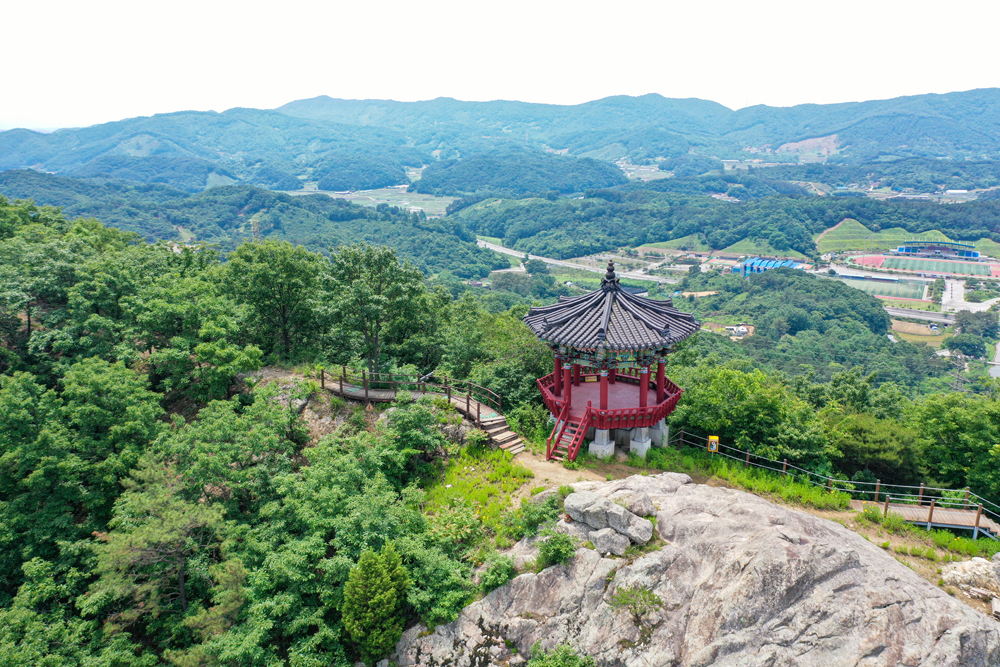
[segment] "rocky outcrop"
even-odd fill
[[[977,557],[967,561],[945,565],[942,571],[942,579],[945,584],[956,586],[963,590],[971,588],[977,588],[988,591],[996,596],[1000,596],[1000,553],[993,555],[992,561]]]
[[[770,667],[874,667],[878,666],[973,667],[1000,665],[1000,624],[952,598],[855,533],[831,521],[775,505],[747,493],[693,484],[685,475],[667,474],[647,477],[637,476],[611,483],[575,483],[575,490],[595,495],[574,500],[574,508],[607,507],[599,499],[647,498],[655,510],[655,536],[665,541],[659,549],[633,559],[603,557],[596,550],[580,548],[570,563],[520,576],[464,610],[456,621],[429,632],[420,626],[407,630],[398,645],[394,660],[402,667],[413,665],[471,667],[522,664],[535,641],[547,649],[567,642],[601,666],[654,667],[726,667],[766,665]],[[624,587],[641,587],[656,594],[664,605],[646,616],[639,627],[628,612],[608,605],[613,595]]]
[[[586,524],[593,532],[589,531],[590,540],[594,541],[593,535],[601,534],[602,544],[621,544],[621,539],[614,538],[604,531],[610,530],[620,536],[626,538],[624,543],[626,549],[629,543],[646,544],[652,536],[653,526],[649,520],[642,518],[626,508],[625,503],[619,504],[597,493],[590,491],[577,491],[565,498],[564,507],[566,514],[574,521]],[[635,502],[637,506],[653,508],[651,500],[646,495],[644,505],[641,499]],[[624,555],[624,549],[609,552],[617,555]],[[609,553],[595,543],[600,553]]]

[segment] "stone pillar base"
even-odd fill
[[[666,426],[662,421],[649,428],[649,435],[654,447],[666,447],[669,440],[669,426]]]
[[[595,438],[590,444],[588,450],[590,454],[602,458],[609,458],[614,455],[615,443],[609,436],[609,430],[603,429],[597,429],[595,432]]]
[[[644,427],[634,429],[633,437],[630,442],[630,452],[634,453],[641,458],[645,458],[646,454],[653,443],[650,437],[648,428]]]

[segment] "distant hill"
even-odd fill
[[[363,241],[395,247],[402,258],[407,259],[430,274],[446,270],[461,278],[483,277],[492,270],[509,267],[509,263],[495,253],[476,247],[475,236],[454,219],[431,220],[384,204],[370,209],[322,194],[293,196],[244,185],[215,187],[195,195],[161,185],[138,185],[117,181],[99,183],[44,174],[30,170],[0,171],[0,195],[12,199],[30,199],[41,205],[61,206],[68,218],[91,217],[118,228],[139,233],[149,241],[165,240],[213,242],[226,252],[252,237],[255,222],[262,236],[284,239],[321,252],[342,244]]]
[[[297,117],[371,127],[391,128],[409,134],[419,144],[435,136],[494,133],[514,141],[523,137],[580,155],[611,159],[627,156],[634,159],[680,156],[690,150],[723,158],[740,155],[747,146],[777,154],[833,150],[836,158],[860,161],[886,156],[910,157],[945,156],[957,157],[991,155],[1000,158],[1000,88],[942,94],[931,94],[872,101],[779,108],[760,105],[734,111],[716,103],[697,99],[671,99],[653,94],[637,97],[617,96],[573,106],[542,105],[517,102],[462,102],[447,98],[418,102],[332,99],[326,96],[292,102],[279,108],[280,112]]]
[[[183,111],[47,133],[18,129],[0,133],[0,170],[31,168],[60,175],[162,184],[192,193],[222,184],[249,184],[276,190],[296,190],[309,180],[331,190],[368,189],[407,183],[406,169],[448,160],[547,151],[606,161],[656,162],[683,175],[697,175],[713,159],[753,158],[792,163],[809,156],[847,165],[904,159],[1000,159],[1000,88],[830,105],[803,105],[785,108],[758,106],[733,111],[717,103],[696,99],[670,99],[654,94],[635,97],[619,96],[568,106],[505,101],[465,102],[447,98],[418,102],[316,98],[291,102],[276,110],[232,109],[221,113]],[[448,187],[463,191],[481,190],[479,176],[468,178],[475,164],[453,165]],[[565,170],[548,189],[571,188],[579,170],[564,161]],[[519,166],[508,160],[506,165],[494,164],[500,172]]]
[[[276,189],[299,190],[302,179],[339,176],[338,189],[360,189],[406,183],[404,166],[421,166],[433,158],[411,146],[406,136],[389,129],[338,125],[334,123],[293,118],[277,112],[251,109],[234,109],[224,112],[178,112],[97,125],[88,128],[59,130],[46,134],[24,130],[0,131],[0,170],[32,168],[64,175],[123,178],[139,182],[160,183],[191,191],[235,181]],[[378,178],[355,166],[359,158],[379,164]]]

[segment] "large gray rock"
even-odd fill
[[[632,513],[640,517],[646,517],[655,515],[657,509],[647,493],[640,491],[634,491],[627,489],[621,489],[610,494],[608,497],[613,502],[621,504]]]
[[[972,587],[984,589],[1000,596],[1000,583],[995,570],[996,564],[983,558],[975,557],[968,561],[946,564],[942,570],[942,579],[945,584],[956,586],[965,589]]]
[[[564,509],[573,520],[584,523],[596,531],[609,527],[638,544],[645,544],[652,536],[652,523],[634,514],[625,507],[589,490],[571,493],[564,501]]]
[[[771,667],[983,667],[1000,665],[1000,624],[939,590],[873,544],[836,523],[775,505],[744,492],[693,484],[682,475],[662,475],[599,483],[579,483],[574,488],[604,498],[622,489],[646,493],[658,508],[656,530],[668,545],[637,559],[605,558],[593,550],[579,548],[571,563],[520,576],[464,609],[458,619],[431,632],[420,626],[406,630],[393,658],[400,667],[413,665],[471,667],[513,665],[538,641],[546,651],[566,641],[602,667],[746,667],[764,665]],[[608,601],[622,586],[638,586],[654,592],[665,605],[647,618],[650,630],[642,636],[626,611],[612,609]]]
[[[555,525],[554,530],[559,533],[567,534],[583,541],[590,540],[589,535],[592,530],[588,525],[577,521],[568,522],[561,518]]]
[[[603,555],[612,554],[618,556],[623,556],[630,545],[629,539],[612,528],[605,528],[600,530],[590,532],[588,538],[593,544],[596,550]]]

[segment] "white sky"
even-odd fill
[[[416,100],[445,96],[466,100],[510,99],[570,105],[611,95],[657,93],[670,97],[701,97],[732,107],[840,102],[1000,86],[996,31],[1000,21],[998,0],[931,2],[924,0],[646,0],[593,2],[589,0],[507,0],[503,2],[432,0],[374,0],[347,2],[173,0],[153,3],[134,0],[4,0],[0,8],[4,30],[0,45],[0,128],[81,126],[136,116],[187,109],[222,110],[237,106],[267,108],[314,96]]]

